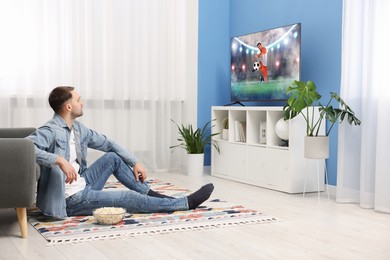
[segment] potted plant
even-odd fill
[[[353,111],[338,94],[330,91],[330,96],[326,104],[324,105],[320,102],[321,96],[317,91],[315,83],[311,81],[304,82],[300,81],[294,81],[286,90],[287,95],[290,95],[283,109],[284,113],[284,119],[288,120],[293,118],[300,114],[303,116],[306,122],[305,153],[305,158],[321,159],[328,158],[329,152],[329,134],[337,122],[341,123],[346,119],[349,124],[360,125],[361,121],[356,117]],[[319,131],[321,127],[325,127],[322,123],[327,119],[331,124],[328,130],[325,132],[325,136],[319,136]],[[316,145],[309,142],[323,143],[325,150],[321,151],[314,147]],[[318,109],[319,113],[318,117],[314,116],[315,109]],[[333,106],[333,102],[339,105],[337,106]],[[317,154],[312,154],[311,152],[315,152]]]
[[[195,131],[191,124],[187,125],[181,124],[180,126],[173,120],[171,120],[177,127],[180,137],[176,140],[180,142],[178,145],[170,146],[170,150],[179,147],[180,147],[186,150],[187,154],[187,172],[189,176],[199,176],[203,175],[204,149],[206,145],[212,145],[219,153],[220,149],[218,144],[212,137],[221,133],[209,133],[211,129],[214,125],[211,125],[211,121],[207,122],[202,129],[198,128]]]
[[[228,140],[229,136],[229,121],[227,116],[222,122],[222,139],[224,140]]]

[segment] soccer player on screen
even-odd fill
[[[257,43],[257,47],[259,50],[259,54],[258,52],[257,56],[260,60],[260,69],[259,69],[261,72],[265,82],[269,81],[268,80],[268,76],[267,61],[267,49],[259,42]]]

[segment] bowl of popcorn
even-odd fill
[[[93,215],[99,224],[106,225],[111,225],[119,223],[124,217],[126,213],[126,209],[118,207],[101,207],[103,208],[98,208],[93,211]]]

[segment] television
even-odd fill
[[[231,60],[230,75],[231,102],[241,104],[241,101],[278,101],[287,100],[286,89],[294,80],[300,80],[300,63],[301,41],[301,24],[297,23],[276,28],[265,30],[231,38]]]

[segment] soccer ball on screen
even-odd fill
[[[259,70],[260,66],[260,63],[259,62],[255,62],[254,61],[253,66],[252,72]]]

